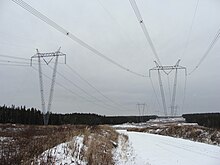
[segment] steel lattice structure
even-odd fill
[[[165,66],[159,65],[155,60],[156,67],[149,69],[149,77],[151,77],[151,71],[156,71],[158,72],[158,76],[160,89],[162,101],[165,116],[167,116],[168,115],[167,110],[166,100],[165,96],[164,89],[163,85],[160,71],[162,71],[167,75],[169,75],[174,69],[175,71],[175,73],[173,87],[173,91],[171,101],[171,116],[173,116],[175,112],[174,113],[175,109],[176,92],[177,84],[177,71],[180,70],[184,70],[185,72],[185,76],[187,75],[187,71],[186,67],[181,66],[179,65],[180,61],[180,58],[175,65],[171,66]]]
[[[47,125],[49,121],[49,116],[51,108],[52,101],[53,97],[54,89],[56,75],[58,62],[58,57],[61,56],[65,56],[65,64],[66,62],[66,54],[64,54],[61,52],[60,51],[60,47],[56,52],[44,53],[40,53],[37,48],[37,53],[33,56],[31,58],[31,66],[32,64],[33,58],[37,58],[38,59],[38,63],[39,79],[40,86],[41,100],[43,115],[44,126],[45,125]],[[41,59],[43,59],[47,66],[48,65],[49,65],[53,59],[54,57],[55,59],[53,71],[51,82],[49,97],[47,109],[46,109],[44,93],[44,87],[43,78],[42,74],[43,74],[41,62]],[[50,58],[48,62],[46,59],[46,58]]]

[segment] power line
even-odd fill
[[[67,63],[66,66],[83,81],[97,92],[107,100],[116,105],[117,105],[117,109],[118,108],[125,110],[123,106],[120,104],[116,102],[107,96],[105,95],[98,89],[88,81],[84,78],[75,70],[70,66]],[[85,93],[89,96],[94,98],[95,97],[91,95],[86,91],[80,87],[72,81],[67,78],[61,74],[61,73],[57,71],[57,74],[62,77],[67,81],[71,83],[77,88]],[[24,62],[14,61],[4,60],[0,60],[0,63],[1,61],[9,63],[10,61],[11,65],[13,64],[11,63],[27,64],[29,65],[17,65],[19,66],[30,66],[30,63]],[[30,62],[30,59],[15,57],[16,56],[3,55],[2,55],[2,56],[7,58],[9,57],[13,59],[17,59],[18,58],[22,60],[29,60]],[[101,100],[96,98],[97,101],[101,102]],[[52,68],[48,65],[51,70]],[[50,79],[48,75],[47,78],[49,78]],[[76,96],[80,97],[79,95]],[[16,65],[12,65],[14,66],[16,66]],[[35,64],[34,62],[33,64]],[[45,74],[44,76],[46,76]],[[84,97],[83,99],[85,99]],[[109,105],[108,103],[107,105]],[[114,108],[116,108],[115,106]],[[1,63],[0,64],[1,66]]]
[[[99,4],[111,18],[111,19],[115,21],[120,28],[120,25],[116,19],[115,18],[110,12],[103,4],[100,0],[97,0],[97,1]]]
[[[107,106],[114,108],[117,108],[115,107],[110,105],[104,102],[96,97],[92,95],[82,88],[72,81],[64,76],[64,75],[57,71],[57,74],[67,81],[73,85],[88,96],[91,97],[97,101]],[[53,68],[48,65],[51,70]]]
[[[142,17],[139,10],[135,0],[129,0],[132,7],[137,18],[139,22],[143,32],[146,38],[150,45],[152,51],[158,63],[161,65],[161,61],[160,60],[157,52],[152,41],[147,29]]]
[[[117,17],[116,17],[112,14],[110,10],[108,10],[108,8],[104,5],[103,1],[99,0],[97,0],[98,3],[107,14],[117,25],[120,30],[123,34],[124,35],[123,37],[123,41],[125,36],[126,36],[126,40],[129,45],[131,46],[133,44],[127,40],[130,39],[131,39],[129,35],[125,29],[123,29],[127,27],[122,27],[122,23],[118,21]]]
[[[24,65],[14,64],[0,63],[1,66],[14,66],[25,67],[29,67],[31,65]]]
[[[90,100],[88,100],[84,97],[80,95],[75,92],[74,92],[68,88],[58,82],[55,82],[56,84],[64,89],[70,93],[82,99],[83,100],[85,100],[89,102],[93,102]],[[51,80],[51,78],[45,74],[43,73],[42,75],[48,79]],[[38,68],[37,70],[33,65],[31,67],[37,72],[38,72]]]
[[[71,39],[76,42],[80,45],[89,50],[95,54],[110,62],[111,63],[120,68],[135,75],[142,77],[147,77],[147,76],[136,72],[131,70],[128,68],[120,64],[106,56],[102,53],[97,50],[76,36],[59,25],[55,22],[50,19],[31,6],[25,2],[21,0],[11,0],[15,3],[33,15],[41,20],[55,29]]]
[[[1,54],[0,53],[0,57],[9,58],[17,59],[22,60],[30,61],[30,59],[19,57],[12,56]]]
[[[21,62],[17,61],[5,60],[0,60],[1,61],[2,61],[5,62],[3,61],[10,63],[15,63],[28,64],[30,67],[31,62],[30,64],[30,60],[31,59],[19,57],[7,55],[0,54],[0,57],[6,58],[7,60],[7,58],[19,60],[29,61],[29,62]],[[37,61],[34,59],[32,59],[32,63],[35,64],[37,64]],[[65,64],[63,63],[57,62],[59,63],[57,64]],[[43,65],[48,65],[46,64],[40,64]],[[54,63],[52,60],[51,63]]]
[[[198,70],[198,68],[208,55],[209,54],[211,50],[214,46],[218,40],[220,36],[220,29],[219,29],[216,34],[214,38],[206,51],[199,61],[198,63],[195,67],[189,74],[190,76],[197,68]]]
[[[29,80],[30,82],[30,79],[26,77],[28,77],[31,75],[28,75],[29,70],[25,68],[23,72],[22,73],[24,76],[22,78],[20,77],[21,80],[20,81],[16,81],[17,86],[18,86],[14,91],[11,97],[9,97],[9,99],[7,101],[7,105],[8,105],[15,101],[18,96],[19,96],[21,92],[23,92],[25,86],[26,86],[25,82],[26,84]]]
[[[29,63],[27,62],[18,61],[6,60],[0,60],[0,65],[5,66],[29,66]],[[24,59],[26,58],[12,56],[0,54],[0,57],[12,59],[21,60],[27,61],[28,60],[29,62],[29,59]]]
[[[169,93],[170,103],[172,99],[171,98],[171,91],[170,82],[169,75],[167,75],[167,78],[168,86]]]
[[[81,98],[81,99],[96,105],[103,107],[103,106],[90,100],[89,100],[82,96],[74,92],[63,85],[57,82],[55,82],[57,85],[65,89],[65,90],[78,97]],[[30,65],[26,65],[12,64],[14,63],[10,64],[0,63],[0,66],[17,66],[26,67],[30,67]],[[43,72],[43,76],[46,77],[46,78],[51,80],[51,78],[45,74]],[[36,68],[32,66],[33,69],[38,72],[38,70]],[[109,108],[105,106],[105,108],[109,109],[110,110],[113,110],[111,109],[110,109]],[[111,106],[107,104],[105,104],[108,106]],[[97,100],[100,101],[102,100]],[[113,108],[115,108],[114,106]]]
[[[0,60],[0,62],[4,63],[8,63],[21,64],[27,64],[28,65],[30,63],[17,61],[5,60]]]
[[[80,98],[81,98],[81,99],[96,105],[99,106],[103,107],[103,106],[99,104],[94,102],[94,101],[89,100],[86,98],[78,94],[65,86],[60,83],[59,84],[56,80],[55,84],[56,84],[64,89],[70,93]],[[45,74],[43,73],[42,75],[48,79],[51,80],[51,78]],[[32,66],[33,69],[37,72],[39,71],[34,67]],[[110,109],[107,107],[104,108],[108,109],[112,111],[112,109]]]
[[[89,102],[103,108],[104,106],[104,108],[109,110],[111,111],[113,110],[108,107],[110,107],[114,108],[114,109],[116,108],[112,106],[103,102],[101,103],[103,103],[107,106],[101,105],[99,104],[94,102],[94,101],[89,100],[86,98],[78,94],[65,86],[58,82],[55,82],[55,84],[56,84],[64,89],[73,95],[77,96],[78,97],[87,102]],[[1,63],[0,61],[0,66],[13,66],[26,67],[30,67],[30,65],[23,65],[15,64],[11,63],[13,64],[9,64]],[[45,74],[43,72],[42,75],[48,79],[52,80],[51,79],[51,78]],[[32,67],[37,73],[38,71],[33,65]],[[100,100],[99,100],[100,102],[102,101]]]
[[[183,113],[185,102],[186,96],[187,82],[187,75],[185,75],[184,88],[183,97],[182,106],[182,110],[181,110]]]
[[[72,94],[77,96],[83,99],[84,100],[89,101],[87,102],[91,102],[93,101],[87,100],[81,96],[71,90],[70,90],[61,84],[57,82],[56,83],[56,84],[63,88]],[[26,67],[30,67],[30,65],[20,65],[12,63],[8,64],[0,63],[0,66],[3,66],[1,65],[6,66],[13,66]],[[43,75],[43,76],[51,80],[52,79],[48,76],[44,74]],[[38,70],[34,67],[32,66],[33,69],[38,72]],[[12,58],[16,59],[16,57],[10,56]],[[24,60],[26,60],[25,58]]]
[[[190,38],[192,31],[195,19],[198,8],[199,0],[197,0],[194,12],[192,20],[189,31],[185,45],[183,52],[180,59],[185,55],[187,49],[189,44]]]
[[[87,80],[84,78],[75,70],[67,64],[65,65],[75,74],[83,81],[97,92],[106,99],[113,103],[114,104],[119,105],[117,106],[121,106],[121,105],[110,98],[102,93],[102,92],[93,85]]]
[[[156,92],[155,88],[153,84],[152,78],[150,77],[149,77],[151,85],[152,88],[156,99],[157,103],[160,109],[160,107],[161,107],[159,99]]]

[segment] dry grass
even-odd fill
[[[75,126],[71,125],[55,126],[37,126],[17,125],[7,124],[5,125],[0,125],[0,137],[6,137],[1,139],[0,144],[0,164],[8,165],[19,164],[25,165],[34,164],[44,157],[39,157],[44,151],[54,147],[59,144],[67,141],[71,141],[75,136],[84,136],[84,147],[80,154],[80,159],[87,161],[89,165],[110,165],[114,164],[112,157],[112,149],[116,147],[117,142],[118,138],[118,133],[112,128],[105,125],[97,126]],[[49,154],[46,161],[39,161],[43,164],[52,164],[53,159]],[[73,154],[75,150],[74,143],[69,146],[72,150]]]
[[[106,126],[91,126],[93,127],[88,127],[86,131],[87,131],[86,135],[84,139],[84,144],[89,147],[88,148],[85,152],[84,155],[89,165],[110,165],[114,164],[113,160],[112,149],[116,147],[117,142],[118,138],[118,134],[115,130],[110,127]]]
[[[36,157],[44,151],[57,145],[63,142],[69,141],[72,137],[81,133],[85,126],[72,126],[68,125],[62,126],[32,126],[5,124],[7,125],[0,125],[0,137],[5,137],[0,140],[0,160],[1,164],[7,165],[16,164],[21,164],[28,165],[33,162]]]

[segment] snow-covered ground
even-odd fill
[[[45,164],[62,165],[86,165],[87,163],[85,160],[84,162],[82,156],[83,142],[83,136],[76,136],[70,142],[62,143],[48,150],[47,150],[40,155],[39,156],[36,161],[35,164]]]
[[[114,145],[113,150],[111,147],[107,148],[105,142],[101,145],[97,142],[102,147],[97,150],[95,145],[90,145],[91,141],[85,144],[85,140],[90,140],[90,135],[88,139],[87,139],[85,135],[76,136],[69,142],[60,144],[42,153],[37,159],[37,164],[41,164],[43,162],[48,162],[55,165],[85,165],[89,162],[86,156],[90,146],[93,148],[92,152],[96,154],[99,150],[99,156],[109,148],[113,155],[113,162],[117,165],[220,165],[220,146],[207,144],[185,139],[177,138],[183,136],[176,136],[173,137],[160,135],[147,133],[148,132],[139,130],[144,129],[154,130],[154,133],[164,131],[168,128],[171,127],[175,135],[179,135],[177,129],[184,135],[193,130],[196,137],[201,138],[196,134],[199,130],[203,132],[205,138],[210,139],[209,134],[210,134],[209,129],[200,127],[196,124],[186,124],[181,118],[177,119],[172,119],[172,121],[167,119],[153,120],[146,123],[128,123],[121,125],[114,126],[117,130],[119,132],[118,141],[112,141]],[[103,162],[92,156],[91,160],[99,160],[94,162],[102,164],[107,164],[107,162]],[[193,128],[194,129],[183,132],[187,127]],[[95,136],[94,131],[91,135],[97,138],[102,136]],[[105,134],[104,132],[104,137],[111,141]],[[217,140],[220,136],[216,136]],[[215,130],[213,131],[217,132],[219,131]],[[96,140],[99,142],[99,139]]]
[[[123,130],[139,132],[145,132],[155,134],[168,136],[181,138],[205,143],[209,144],[218,145],[220,146],[220,131],[216,129],[212,128],[208,128],[206,127],[200,126],[196,123],[185,123],[185,119],[180,117],[176,117],[178,118],[162,118],[152,119],[144,123],[126,123],[118,125],[113,125],[112,127],[118,130]]]
[[[115,161],[115,165],[220,165],[220,147],[192,141],[183,139],[166,136],[151,134],[148,133],[132,132],[124,130],[117,130],[120,134],[118,139],[118,143],[117,147],[112,151],[114,156],[113,159]],[[36,164],[40,164],[44,162],[50,163],[56,165],[62,165],[66,164],[71,165],[84,165],[88,164],[82,157],[82,149],[86,149],[83,143],[83,136],[77,136],[72,139],[72,141],[60,144],[51,149],[46,151],[40,155]]]
[[[113,125],[112,127],[117,129],[121,129],[138,128],[142,128],[151,126],[155,126],[167,124],[174,123],[181,125],[198,125],[195,123],[185,123],[185,119],[181,117],[176,117],[178,118],[164,118],[150,119],[149,121],[141,123],[126,123],[117,125]]]
[[[176,138],[165,136],[157,135],[146,133],[123,131],[121,129],[120,133],[127,134],[129,141],[127,145],[127,151],[125,149],[121,150],[123,148],[119,142],[118,150],[115,154],[115,158],[119,157],[122,158],[117,160],[116,164],[121,165],[220,165],[220,147],[192,141]],[[124,162],[122,159],[123,157],[118,156],[121,152],[127,152],[130,158],[131,157],[133,158],[129,160],[126,156]],[[134,155],[130,155],[131,153]]]

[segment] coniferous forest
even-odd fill
[[[140,118],[139,116],[105,116],[89,113],[90,114],[80,113],[59,114],[57,113],[50,113],[49,124],[51,125],[72,124],[82,124],[89,125],[110,124],[120,124],[128,122],[140,122]],[[35,108],[26,108],[25,106],[17,107],[13,105],[9,107],[4,105],[5,106],[0,106],[0,123],[6,123],[23,124],[38,125],[42,125],[43,123],[43,113]],[[151,116],[142,116],[141,121],[147,121],[150,119],[154,119],[158,116],[155,115]]]
[[[183,114],[182,116],[185,118],[186,122],[191,123],[198,123],[198,125],[199,125],[211,128],[219,128],[220,130],[220,113],[198,113],[196,114]]]
[[[52,125],[73,124],[77,125],[81,124],[90,125],[109,124],[113,125],[116,124],[120,124],[130,122],[135,122],[135,123],[148,121],[148,120],[157,118],[158,116],[154,115],[148,116],[143,116],[140,120],[140,116],[107,116],[90,113],[72,113],[64,114],[54,113],[50,113],[49,124]],[[8,106],[2,105],[4,106],[0,106],[0,123],[26,124],[35,125],[43,125],[43,115],[41,111],[36,109],[37,108],[27,108],[24,106],[17,107],[13,105],[12,106]],[[202,126],[213,128],[220,128],[220,113],[199,113],[195,114],[183,114],[182,117],[184,117],[186,121],[186,122],[193,123],[197,123]]]

